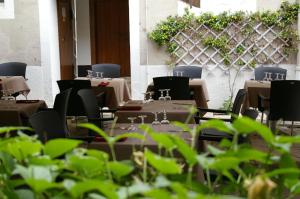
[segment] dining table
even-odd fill
[[[136,119],[136,123],[139,119],[140,122],[140,116],[145,116],[144,121],[146,123],[152,123],[155,119],[155,113],[159,122],[164,119],[164,111],[166,117],[170,122],[174,121],[178,121],[184,123],[194,123],[194,119],[190,112],[191,108],[196,106],[195,100],[175,100],[167,101],[155,100],[151,102],[145,102],[141,100],[130,100],[122,106],[118,107],[118,111],[114,114],[118,118],[117,123],[128,123],[132,117]]]
[[[206,108],[208,108],[209,95],[205,80],[201,79],[190,79],[189,82],[190,91],[193,97],[193,98],[196,102],[197,107]],[[153,83],[151,83],[148,85],[147,92],[154,91],[154,87]]]
[[[251,80],[247,80],[244,85],[244,89],[247,91],[245,99],[242,107],[242,111],[244,111],[250,108],[258,108],[258,96],[261,95],[267,98],[271,97],[270,96],[271,81],[265,81]]]
[[[143,130],[139,128],[139,124],[135,124],[137,130],[127,130],[132,125],[129,123],[119,123],[114,126],[113,130],[110,125],[103,129],[110,136],[121,135],[125,133],[130,133],[134,132],[145,136],[145,140],[141,140],[133,138],[127,138],[123,139],[115,144],[115,149],[116,155],[118,160],[127,160],[131,158],[134,151],[138,150],[142,150],[143,147],[147,147],[150,151],[157,152],[158,150],[158,144],[151,137],[148,132]],[[163,134],[176,135],[182,138],[186,143],[191,144],[192,138],[190,133],[178,127],[171,124],[165,124],[167,125],[148,126],[155,132],[159,132],[159,134]],[[101,141],[94,141],[89,144],[87,148],[96,149],[110,153],[110,149],[107,143],[103,140]],[[192,128],[196,125],[192,124],[189,124],[188,127]],[[195,139],[195,144],[199,144],[198,143]]]
[[[31,115],[35,113],[40,109],[44,109],[47,108],[45,101],[41,100],[0,100],[0,126],[27,126],[28,124],[28,120]]]
[[[11,95],[17,93],[22,93],[26,95],[30,92],[30,89],[27,83],[26,82],[25,78],[22,76],[0,76],[0,82],[1,86],[0,90],[2,90],[2,92],[6,92],[7,95]]]
[[[106,99],[105,99],[107,106],[111,108],[115,108],[120,105],[131,99],[131,96],[129,87],[127,82],[125,78],[95,78],[81,77],[77,77],[76,80],[89,80],[91,81],[91,85],[95,91],[95,92],[99,92],[104,91],[106,95]]]

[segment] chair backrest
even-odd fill
[[[87,70],[92,70],[92,66],[90,65],[78,65],[77,67],[78,71],[77,69],[78,73],[78,77],[86,77],[88,74]]]
[[[190,66],[186,65],[188,66],[176,66],[173,70],[173,76],[177,76],[177,72],[180,77],[180,72],[183,72],[183,76],[185,77],[194,78],[201,78],[202,74],[202,67],[198,66]]]
[[[107,63],[103,64],[98,64],[92,65],[92,69],[94,73],[99,72],[103,72],[103,77],[110,78],[116,78],[120,77],[120,65],[116,64],[110,64]]]
[[[93,91],[92,89],[82,89],[78,91],[78,95],[79,95],[83,103],[83,105],[85,109],[86,116],[89,118],[99,118],[100,116],[100,111],[98,106],[98,102],[97,101],[96,96]]]
[[[300,99],[300,81],[292,80],[284,80],[280,81],[273,81],[271,82],[270,103],[270,110],[269,119],[272,120],[277,120],[282,119],[288,121],[300,121],[300,105],[299,107]]]
[[[231,112],[235,115],[239,115],[241,108],[242,105],[245,99],[246,94],[246,90],[244,89],[239,89],[239,91],[238,91],[236,96],[232,107],[232,111]]]
[[[42,142],[45,142],[52,139],[61,138],[65,138],[67,134],[65,130],[64,123],[57,112],[54,110],[50,110],[52,111],[41,111],[34,114],[29,118],[29,121],[32,127],[35,131],[39,138]]]
[[[0,76],[23,76],[25,78],[27,64],[26,63],[14,62],[10,62],[6,63],[0,64]]]
[[[60,80],[58,81],[57,81],[59,88],[61,92],[66,90],[72,88],[72,90],[69,98],[67,115],[70,116],[78,116],[85,115],[85,110],[82,102],[80,97],[77,95],[78,90],[83,89],[91,88],[91,84],[90,80]]]
[[[277,67],[262,66],[255,68],[255,72],[254,70],[255,76],[255,80],[264,80],[265,76],[266,76],[265,72],[271,73],[271,77],[273,81],[274,80],[277,78],[278,78],[277,76],[279,73],[279,78],[281,78],[281,74],[283,74],[283,78],[284,80],[286,79],[287,71],[286,69],[281,68]]]
[[[189,79],[188,77],[184,77],[167,76],[163,77],[157,77],[153,78],[154,88],[154,99],[157,100],[160,95],[159,89],[170,89],[169,95],[171,96],[172,100],[189,100],[190,98],[189,83]]]
[[[54,107],[53,108],[59,115],[62,120],[63,122],[64,120],[65,128],[66,132],[68,128],[67,127],[66,115],[67,115],[68,104],[71,92],[72,89],[68,89],[56,95],[54,103]]]

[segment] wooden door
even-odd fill
[[[121,76],[130,76],[130,53],[129,30],[129,9],[128,0],[90,0],[91,44],[92,60],[92,64],[101,63],[110,63],[119,64],[121,67]]]
[[[60,57],[60,61],[61,67],[60,65],[61,73],[61,79],[65,80],[74,78],[74,69],[73,52],[74,48],[73,43],[73,38],[72,11],[71,0],[57,0],[58,16],[59,39]]]

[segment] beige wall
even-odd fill
[[[169,55],[162,50],[158,49],[159,47],[153,42],[148,39],[147,34],[152,31],[156,24],[165,19],[171,15],[176,15],[178,11],[178,7],[177,0],[141,0],[140,3],[140,47],[141,65],[158,65],[165,64],[165,62],[169,60]]]
[[[257,0],[257,11],[271,10],[275,10],[279,9],[281,4],[282,0]],[[287,0],[289,2],[293,2],[291,3],[298,1],[296,0]]]
[[[39,17],[39,13],[38,0],[14,0],[15,14],[15,19],[0,19],[0,63],[10,61],[18,61],[27,63],[29,65],[40,66],[41,64],[40,34]]]

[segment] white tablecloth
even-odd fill
[[[131,97],[128,85],[125,79],[123,78],[105,78],[101,79],[93,78],[91,79],[91,84],[93,87],[97,87],[101,82],[108,83],[106,82],[110,83],[106,86],[111,87],[113,87],[115,92],[118,103],[118,104],[122,104],[127,101],[131,99]],[[90,78],[82,77],[78,77],[77,80],[90,80],[88,79]]]
[[[0,78],[2,86],[2,90],[6,91],[6,92],[11,94],[19,92],[27,92],[27,95],[30,91],[30,88],[28,86],[24,77],[20,76],[12,76],[8,77],[4,76],[0,76]]]

